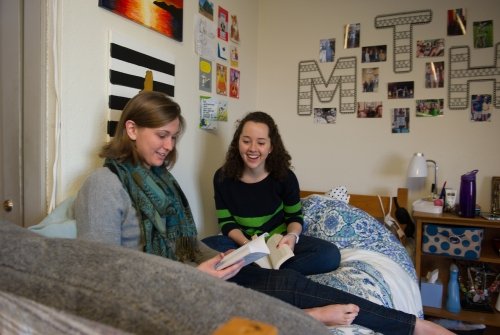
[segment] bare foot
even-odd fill
[[[414,335],[449,335],[456,334],[449,330],[435,323],[434,323],[427,320],[418,319],[417,317],[414,333]]]
[[[317,320],[323,323],[327,326],[346,325],[350,325],[359,313],[359,306],[352,304],[336,304],[334,305],[330,305],[308,309],[304,309],[308,314]]]

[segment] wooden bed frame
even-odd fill
[[[364,210],[371,215],[376,218],[383,218],[384,216],[380,204],[379,200],[377,195],[369,195],[353,194],[349,194],[350,198],[349,203],[354,206]],[[397,188],[397,200],[400,207],[407,208],[408,202],[408,188]],[[392,201],[392,196],[381,196],[382,200],[386,214],[389,209],[389,201]],[[325,192],[317,191],[301,190],[300,194],[302,198],[303,198],[312,194],[325,194]],[[393,218],[397,218],[395,216],[396,206],[393,201],[392,207],[391,214]]]

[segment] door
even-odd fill
[[[44,10],[47,1],[28,1],[26,6],[23,0],[0,0],[0,150],[0,219],[10,221],[22,226],[27,226],[37,223],[45,214],[45,174],[46,140],[44,134],[46,116],[44,104],[45,86],[45,61]]]

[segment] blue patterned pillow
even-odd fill
[[[414,267],[410,257],[395,235],[390,232],[386,227],[373,217],[364,211],[342,201],[319,195],[312,195],[302,200],[304,219],[304,223],[303,234],[316,237],[335,243],[340,249],[351,248],[357,248],[377,252],[385,255],[401,265],[410,276],[416,280],[416,275]]]

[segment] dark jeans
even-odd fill
[[[338,268],[341,258],[340,253],[336,245],[330,242],[318,238],[301,235],[299,242],[295,246],[294,252],[295,256],[283,263],[280,269],[292,269],[304,275],[316,274],[329,272]],[[201,241],[210,247],[220,252],[224,252],[231,249],[237,249],[239,246],[229,237],[223,235],[209,236]]]
[[[360,309],[358,316],[354,319],[354,323],[387,335],[413,334],[416,321],[416,316],[379,305],[364,299],[329,286],[316,283],[298,272],[289,269],[271,270],[261,268],[255,265],[250,265],[241,269],[239,273],[229,280],[239,285],[256,290],[284,301],[302,309],[335,304],[356,304]]]

